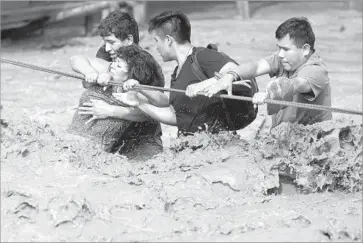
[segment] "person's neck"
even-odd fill
[[[288,72],[289,77],[293,75],[296,71],[297,70],[306,63],[309,59],[315,52],[315,49],[314,51],[310,51],[308,55],[306,56],[304,60],[295,70],[291,71]]]
[[[310,51],[306,58],[306,62],[315,52],[315,50],[313,51],[314,50],[310,50]]]
[[[183,64],[187,58],[187,56],[191,54],[191,52],[193,45],[191,43],[187,42],[188,43],[182,44],[177,46],[175,54],[176,54],[176,60],[178,64],[178,66],[183,65]]]

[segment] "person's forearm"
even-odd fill
[[[250,79],[255,77],[259,75],[257,75],[257,70],[258,66],[255,62],[251,62],[246,64],[240,65],[232,69],[232,71],[234,71],[244,80]]]
[[[141,90],[139,93],[146,97],[149,103],[155,106],[160,107],[169,107],[169,100],[167,96],[168,95],[166,95],[160,91],[145,90]]]
[[[160,122],[165,124],[170,125],[176,126],[177,124],[175,112],[173,110],[171,106],[167,107],[157,107],[153,105],[146,103],[145,103],[138,106],[139,109],[153,119]]]
[[[117,118],[131,121],[136,122],[142,122],[148,120],[148,116],[145,115],[140,109],[129,107],[116,106],[112,106],[112,108],[110,112],[109,117]]]
[[[261,59],[256,62],[251,62],[244,64],[240,65],[237,67],[233,69],[242,79],[246,80],[257,77],[261,75],[268,74],[271,72],[271,68],[269,63],[268,63],[266,59]]]
[[[70,65],[73,71],[77,72],[78,73],[84,74],[84,75],[88,73],[96,72],[98,73],[96,69],[92,66],[90,62],[86,57],[79,55],[78,55],[70,58]]]
[[[77,55],[79,56],[74,56],[70,58],[70,65],[73,71],[84,75],[88,73],[96,72],[98,71],[94,68],[92,66],[88,59],[83,56]],[[84,80],[82,80],[82,84],[84,88],[88,88],[93,86],[97,84],[94,83],[91,83],[87,82]]]

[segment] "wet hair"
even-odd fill
[[[113,34],[115,35],[115,37],[121,40],[125,40],[129,35],[133,35],[133,42],[138,45],[139,41],[139,34],[138,25],[135,19],[127,13],[123,12],[119,10],[115,10],[107,15],[104,19],[102,19],[97,29],[100,31],[100,36],[103,37],[109,36]]]
[[[128,69],[128,78],[138,80],[141,84],[155,86],[164,87],[164,75],[163,75],[160,67],[152,55],[147,52],[137,45],[133,44],[133,45],[122,47],[117,51],[117,57],[123,59],[127,63]]]
[[[175,39],[177,43],[182,44],[186,42],[191,42],[191,27],[190,22],[186,15],[179,11],[171,12],[173,11],[166,11],[156,16],[149,21],[149,33],[155,31],[161,38],[165,38],[167,34]]]
[[[284,38],[288,33],[290,38],[297,47],[300,48],[305,44],[309,44],[313,52],[314,48],[315,36],[310,23],[309,22],[307,18],[303,17],[297,18],[299,17],[294,17],[287,20],[280,25],[277,29],[275,33],[275,37],[279,40],[283,38]]]

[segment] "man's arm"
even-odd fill
[[[162,123],[175,126],[177,125],[177,122],[175,112],[172,106],[166,107],[157,107],[148,103],[146,103],[139,105],[138,108],[139,109],[153,119]]]
[[[254,78],[261,75],[270,73],[271,71],[270,65],[268,63],[265,59],[261,59],[256,62],[252,62],[240,65],[233,69],[231,70],[237,73],[242,79],[249,79]]]
[[[232,70],[237,67],[239,66],[235,63],[233,62],[229,62],[225,64],[219,71],[219,73],[223,74],[227,72],[228,71]]]
[[[236,81],[236,75],[232,74],[234,73],[242,79],[250,79],[261,75],[270,73],[271,71],[270,65],[268,63],[265,59],[261,59],[258,61],[240,65],[232,69],[228,72],[224,74],[220,80],[214,84],[209,86],[206,86],[201,92],[205,93],[209,98],[214,95],[223,90],[227,90],[228,91],[232,90],[232,86],[234,81]]]
[[[186,90],[186,95],[190,97],[194,97],[199,94],[197,93],[202,93],[203,91],[206,87],[212,86],[218,82],[217,78],[216,77],[212,77],[201,82],[193,84],[188,86]],[[219,71],[219,73],[224,74],[232,69],[237,67],[238,65],[233,62],[227,62]],[[232,90],[228,90],[228,92],[230,91]]]
[[[231,63],[227,63],[226,65],[222,67],[220,71],[223,75],[217,83],[214,78],[208,79],[202,82],[188,86],[187,91],[187,95],[192,97],[200,93],[204,93],[210,97],[223,90],[232,91],[232,84],[235,80],[236,76],[232,74],[234,73],[243,79],[250,79],[261,75],[270,73],[271,71],[270,65],[268,63],[265,59],[261,59],[256,62],[251,62],[246,64],[236,65],[232,66]]]
[[[148,116],[143,113],[140,109],[129,107],[116,106],[112,106],[110,116],[116,118],[132,121],[137,122],[142,122],[148,120],[150,120]]]
[[[146,97],[149,103],[155,106],[160,107],[169,107],[169,97],[160,91],[144,90],[140,90],[139,93]]]
[[[82,81],[83,87],[86,88],[95,85],[95,84],[97,80],[98,74],[102,73],[107,72],[110,63],[101,59],[97,58],[87,58],[81,55],[77,55],[70,58],[70,65],[73,70],[78,73],[85,75],[85,81]]]
[[[161,91],[147,90],[140,90],[138,96],[139,99],[146,98],[150,104],[151,104],[158,107],[169,107],[169,100],[167,96],[163,93]],[[138,80],[130,79],[124,83],[123,87],[125,91],[127,91],[136,88],[140,84]]]

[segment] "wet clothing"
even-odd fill
[[[169,102],[174,108],[176,116],[178,131],[178,135],[182,134],[186,135],[203,130],[207,130],[213,133],[223,130],[228,130],[228,123],[226,117],[226,108],[221,99],[214,97],[210,98],[201,96],[191,98],[182,93],[171,92]],[[214,77],[214,72],[219,72],[222,67],[229,62],[233,62],[233,60],[227,56],[221,55],[219,52],[205,48],[198,51],[197,59],[201,68],[207,77]],[[193,62],[192,57],[195,53],[197,49],[194,47],[191,55],[187,57],[178,75],[177,74],[178,67],[175,68],[171,78],[171,88],[186,90],[187,86],[201,81],[193,71],[191,64]]]
[[[298,93],[294,95],[293,102],[321,105],[327,106],[331,106],[331,88],[327,68],[322,58],[320,58],[316,52],[312,54],[306,62],[293,73],[291,74],[284,70],[280,59],[277,52],[269,56],[264,59],[269,63],[271,70],[270,77],[285,77],[291,79],[298,77],[303,78],[309,82],[312,91],[307,93]],[[293,123],[296,122],[300,124],[306,125],[332,119],[331,111],[325,111],[297,108],[289,106],[283,109],[282,109],[276,114],[272,115],[272,127],[276,126],[283,122],[289,122]]]
[[[160,123],[154,121],[136,122],[132,122],[127,120],[115,118],[98,119],[85,126],[85,122],[89,120],[93,115],[79,115],[77,110],[68,131],[74,134],[93,139],[100,143],[102,147],[105,151],[113,153],[118,152],[127,156],[130,157],[136,156],[138,153],[134,151],[142,148],[144,150],[147,148],[149,152],[143,150],[143,154],[154,155],[162,150],[161,134],[162,135]],[[91,99],[100,99],[112,105],[122,105],[119,101],[112,96],[112,92],[115,92],[115,86],[112,86],[105,91],[103,91],[103,86],[95,85],[84,91],[80,99],[79,106]],[[157,71],[158,73],[155,82],[155,86],[164,87],[164,77],[162,73],[160,65],[156,65],[159,67]],[[108,61],[110,58],[103,45],[97,52],[97,57]]]

